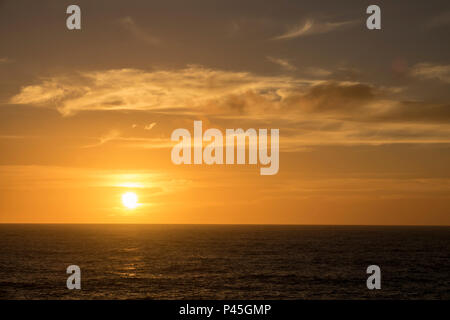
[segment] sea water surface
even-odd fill
[[[5,299],[450,299],[450,227],[374,227],[352,226],[268,226],[246,225],[0,225],[0,298]],[[368,290],[366,286],[366,268],[373,264],[380,266],[382,274],[382,290]],[[68,290],[66,268],[70,265],[78,265],[81,269],[81,290]]]

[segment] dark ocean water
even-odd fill
[[[450,299],[450,227],[354,227],[312,226],[233,226],[123,225],[0,225],[0,298],[7,299],[368,299]],[[370,291],[366,287],[366,267],[372,264],[380,265],[382,273],[382,289]],[[82,290],[67,290],[66,285],[66,267],[73,264],[81,266]]]

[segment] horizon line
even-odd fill
[[[0,222],[0,225],[160,225],[171,226],[169,225],[178,226],[319,226],[342,227],[450,227],[450,225],[446,224],[441,225],[429,224],[360,224],[294,224],[272,223],[114,223],[99,223],[97,222],[81,223],[51,222]]]

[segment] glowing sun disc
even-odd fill
[[[127,208],[132,209],[136,208],[138,205],[138,198],[136,194],[132,192],[127,192],[122,195],[122,201],[123,205]]]

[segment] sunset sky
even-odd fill
[[[210,1],[159,1],[44,1],[0,0],[0,223],[189,223],[450,225],[450,1],[292,1],[282,0]],[[171,132],[184,127],[192,132],[194,120],[202,120],[204,128],[280,129],[280,169],[276,176],[260,176],[258,165],[174,165],[171,160]],[[366,7],[375,2],[382,8],[382,30],[366,29]],[[66,27],[66,7],[78,3],[82,13],[82,30],[69,31]],[[121,198],[126,191],[138,195],[140,205],[133,209],[124,207]]]

